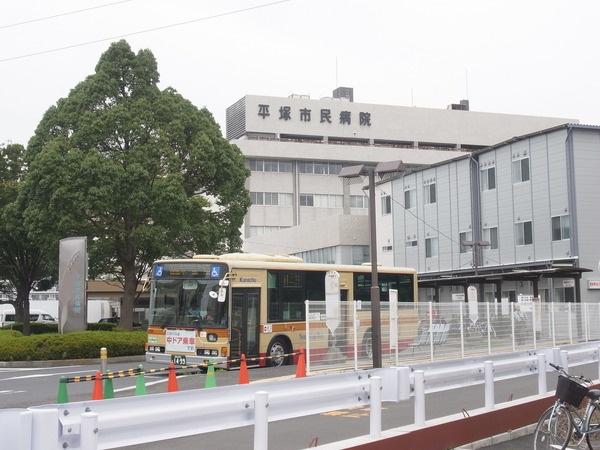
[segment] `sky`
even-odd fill
[[[585,124],[600,124],[600,59],[598,55],[600,1],[477,0],[289,0],[238,13],[221,14],[268,3],[275,0],[232,0],[222,1],[192,0],[5,0],[0,3],[0,144],[9,142],[27,143],[46,110],[92,72],[101,54],[109,47],[111,40],[19,59],[11,58],[107,38],[180,22],[219,15],[212,19],[125,37],[135,51],[146,47],[154,53],[161,77],[160,88],[173,87],[199,107],[207,106],[225,131],[225,108],[246,94],[285,96],[292,94],[307,94],[314,98],[329,96],[336,85],[353,87],[356,102],[441,108],[468,96],[472,110],[492,112],[574,118]],[[16,26],[12,24],[100,5],[105,7]]]

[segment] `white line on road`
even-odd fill
[[[23,393],[27,391],[19,390],[2,390],[1,389],[0,394],[14,394]]]
[[[0,373],[7,373],[14,372],[27,371],[48,370],[52,370],[69,368],[73,368],[82,367],[81,365],[72,365],[70,366],[61,366],[51,367],[29,368],[0,368]]]
[[[50,377],[60,375],[66,375],[82,373],[88,373],[92,374],[90,370],[79,370],[81,371],[62,372],[58,372],[43,374],[39,374],[25,375],[6,378],[0,379],[0,381],[14,380],[35,378]]]

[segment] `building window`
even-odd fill
[[[515,245],[528,245],[532,244],[533,239],[532,238],[532,224],[531,220],[526,222],[515,223]]]
[[[460,232],[459,235],[460,249],[460,253],[466,253],[470,251],[471,251],[471,246],[467,245],[464,245],[464,242],[467,242],[472,241],[472,232],[468,231],[470,232]]]
[[[298,163],[298,169],[300,173],[308,174],[329,175],[338,175],[341,170],[342,166],[340,163],[335,163],[324,161],[302,161]]]
[[[530,180],[530,174],[529,157],[521,159],[512,162],[513,183],[524,182]]]
[[[278,193],[266,192],[264,194],[264,204],[267,205],[276,206],[279,204],[278,199]]]
[[[431,204],[436,203],[436,183],[431,183],[431,184],[424,186],[424,198],[425,204]]]
[[[382,215],[387,215],[391,213],[391,195],[385,195],[381,197],[382,209]]]
[[[426,258],[437,257],[438,255],[438,239],[436,238],[426,238],[425,241],[425,254]]]
[[[569,215],[562,216],[558,216],[552,217],[552,240],[555,241],[570,239],[570,222]]]
[[[491,227],[489,228],[484,228],[483,231],[483,240],[489,242],[490,246],[486,248],[493,249],[498,249],[498,231],[497,227]]]
[[[368,197],[365,195],[351,195],[350,198],[350,204],[351,208],[368,208]]]
[[[311,194],[300,194],[300,206],[314,206],[314,196]]]
[[[385,252],[391,252],[393,248],[394,247],[390,245],[388,246],[382,246],[382,251]]]
[[[416,206],[416,190],[414,189],[408,189],[404,191],[404,208],[407,209],[415,208]]]
[[[250,159],[249,161],[250,171],[267,172],[292,172],[292,164],[290,161],[266,160]]]
[[[492,167],[481,170],[481,185],[482,191],[491,190],[495,189],[496,187],[495,167]]]
[[[253,171],[263,171],[263,160],[257,160],[251,159],[250,161],[249,159],[250,170]]]
[[[369,251],[370,249],[368,245],[366,246],[352,246],[352,264],[357,265],[370,261]]]
[[[262,192],[250,192],[250,196],[251,204],[254,205],[263,205],[264,203],[264,197]]]
[[[313,163],[311,162],[299,162],[298,164],[298,168],[300,173],[307,173],[312,174],[314,171]]]
[[[407,240],[405,244],[406,247],[416,247],[418,245],[418,241],[416,240]]]

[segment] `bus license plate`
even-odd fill
[[[184,355],[171,355],[171,360],[175,365],[184,366],[186,365],[186,356]]]

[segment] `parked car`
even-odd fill
[[[44,311],[40,310],[32,309],[30,312],[30,323],[39,323],[56,324],[57,320],[52,316]],[[0,322],[1,326],[5,326],[14,324],[16,317],[14,313],[4,311],[0,313]]]
[[[100,323],[112,323],[118,325],[120,322],[120,317],[112,317],[108,318],[102,318],[97,322]],[[133,327],[141,327],[141,324],[137,322],[133,322]]]

